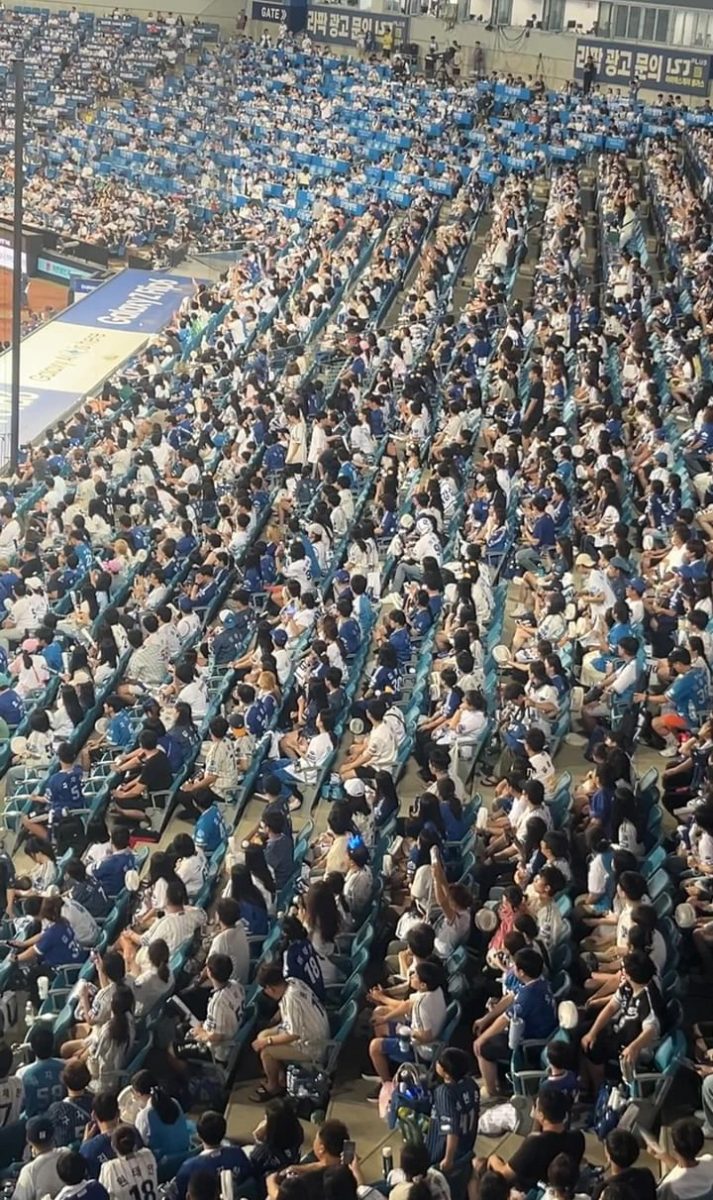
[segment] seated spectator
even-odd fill
[[[253,1049],[259,1054],[266,1079],[265,1084],[260,1086],[254,1095],[262,1103],[279,1093],[284,1084],[283,1063],[320,1060],[330,1035],[327,1013],[311,988],[300,979],[285,979],[280,964],[263,963],[258,972],[257,981],[268,997],[279,1005],[276,1024],[260,1032],[253,1042]]]
[[[576,1130],[569,1130],[566,1126],[569,1109],[566,1097],[559,1091],[545,1086],[539,1090],[535,1104],[534,1113],[540,1131],[529,1134],[507,1163],[495,1153],[487,1159],[487,1168],[503,1175],[507,1181],[520,1190],[528,1191],[547,1175],[551,1163],[560,1154],[568,1155],[577,1170],[584,1154],[585,1144],[583,1132]]]
[[[14,1200],[42,1200],[46,1195],[57,1196],[61,1191],[63,1182],[58,1172],[58,1163],[65,1151],[53,1145],[53,1128],[51,1120],[47,1116],[35,1115],[27,1121],[26,1134],[30,1158],[21,1168],[12,1196]]]

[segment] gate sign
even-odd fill
[[[327,6],[309,4],[307,12],[307,32],[316,41],[325,41],[352,47],[360,47],[365,34],[370,31],[378,48],[381,44],[381,37],[390,29],[393,34],[394,46],[398,47],[408,42],[409,18],[399,14],[376,14],[354,10],[348,10]]]
[[[676,50],[670,52],[654,46],[579,38],[576,45],[574,71],[575,79],[581,82],[586,62],[591,54],[596,70],[595,83],[602,85],[630,85],[635,79],[640,86],[661,92],[685,95],[709,96],[710,56],[706,54],[694,54]]]
[[[260,0],[253,0],[252,7],[252,19],[260,22],[281,23],[287,23],[288,15],[288,6],[280,3],[267,3]]]

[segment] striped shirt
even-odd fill
[[[280,1017],[280,1029],[297,1036],[299,1045],[320,1048],[328,1041],[330,1035],[329,1021],[325,1009],[312,990],[302,979],[290,979],[279,1005]]]
[[[216,1034],[221,1038],[221,1043],[213,1043],[213,1052],[217,1060],[228,1060],[229,1046],[241,1024],[244,1007],[244,991],[241,984],[232,981],[222,987],[214,989],[209,997],[204,1027],[207,1032]]]
[[[167,944],[170,956],[174,954],[193,934],[198,926],[204,923],[207,919],[204,910],[188,907],[179,912],[173,913],[167,913],[153,924],[142,936],[141,941],[142,946],[147,946],[152,942],[158,939],[163,939]]]

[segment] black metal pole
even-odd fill
[[[10,468],[13,472],[17,469],[19,450],[21,324],[22,312],[22,238],[23,216],[23,143],[24,121],[24,60],[22,48],[14,59],[15,91],[14,116],[14,187],[12,307],[11,374]]]

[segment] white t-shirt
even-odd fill
[[[437,988],[433,991],[416,993],[412,1007],[410,1023],[412,1030],[421,1032],[428,1031],[432,1033],[434,1040],[437,1039],[445,1023],[447,1006],[442,988]],[[417,1053],[424,1057],[429,1057],[430,1046],[417,1043]]]
[[[232,978],[244,984],[248,982],[250,963],[250,951],[245,928],[239,923],[235,928],[223,930],[214,937],[210,947],[209,954],[223,954],[230,958],[233,965]]]
[[[706,1154],[699,1157],[696,1167],[686,1168],[676,1166],[666,1175],[659,1185],[658,1194],[664,1197],[674,1197],[678,1200],[689,1200],[693,1197],[698,1197],[709,1193],[713,1185],[713,1156]]]
[[[51,1149],[32,1159],[22,1167],[13,1194],[13,1200],[39,1200],[46,1195],[56,1196],[62,1188],[62,1183],[57,1173],[56,1165],[60,1155],[64,1153],[64,1149]],[[126,1200],[134,1200],[127,1195]]]
[[[397,748],[394,736],[388,725],[383,721],[373,727],[368,735],[367,746],[369,757],[369,766],[378,770],[386,770],[394,765],[397,755]]]
[[[142,1148],[126,1158],[119,1158],[103,1163],[100,1169],[99,1181],[107,1190],[112,1200],[153,1200],[157,1192],[157,1170],[155,1157],[148,1148]]]

